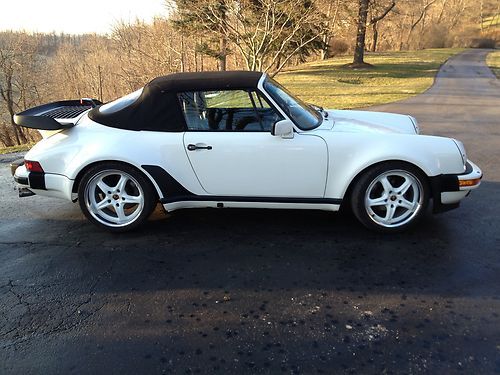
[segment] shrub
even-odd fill
[[[472,39],[469,45],[469,47],[474,48],[495,48],[496,42],[495,40],[488,38],[475,38],[473,39]]]
[[[329,48],[328,49],[330,57],[336,56],[344,54],[349,50],[349,46],[344,40],[338,39],[332,39],[329,44]]]

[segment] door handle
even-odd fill
[[[198,149],[201,149],[212,150],[212,146],[206,146],[191,144],[190,143],[187,147],[188,150],[190,151],[194,151]]]

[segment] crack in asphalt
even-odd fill
[[[1,288],[7,288],[7,292],[16,298],[17,303],[11,306],[11,309],[17,306],[22,306],[26,309],[21,315],[16,315],[17,319],[16,323],[14,327],[4,332],[1,331],[7,324],[4,325],[0,328],[0,338],[4,339],[14,332],[19,331],[24,333],[22,337],[16,334],[12,337],[10,342],[0,346],[1,349],[6,349],[10,347],[16,347],[35,338],[40,335],[50,336],[57,333],[69,331],[77,327],[96,314],[108,303],[105,301],[89,309],[83,310],[84,306],[92,305],[94,302],[94,297],[99,284],[107,276],[111,275],[114,265],[114,256],[110,252],[109,267],[99,275],[98,275],[85,294],[88,294],[87,298],[83,301],[77,304],[67,313],[62,317],[58,318],[58,323],[50,329],[44,329],[48,325],[49,316],[45,315],[46,319],[35,325],[32,324],[33,309],[32,308],[34,304],[24,300],[24,293],[17,292],[15,288],[26,288],[26,286],[14,284],[13,280],[9,280],[6,284],[1,286]],[[47,289],[56,285],[64,285],[65,282],[47,285]],[[39,292],[45,288],[38,288]],[[35,305],[43,304],[43,302],[39,302]],[[3,311],[1,315],[6,315]]]

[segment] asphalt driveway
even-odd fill
[[[149,227],[138,233],[114,235],[99,231],[86,221],[75,204],[42,197],[18,198],[5,156],[0,163],[0,370],[1,374],[142,373],[455,373],[500,373],[500,124],[500,85],[483,62],[487,52],[473,49],[453,58],[441,69],[435,85],[425,94],[400,103],[383,106],[383,110],[414,114],[419,119],[424,133],[457,137],[465,142],[470,158],[482,167],[486,177],[481,188],[464,201],[460,209],[430,218],[412,232],[391,236],[376,235],[363,229],[353,219],[337,214],[318,212],[242,210],[186,210],[165,217],[156,212]]]

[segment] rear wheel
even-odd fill
[[[94,166],[85,173],[79,186],[78,193],[80,207],[87,218],[93,223],[98,226],[114,232],[124,232],[136,228],[148,218],[155,206],[155,192],[150,182],[138,171],[127,165],[114,162],[109,162]]]
[[[401,231],[417,223],[425,213],[429,202],[429,190],[427,180],[420,170],[408,164],[395,162],[391,162],[374,166],[361,176],[353,190],[351,204],[353,212],[359,221],[368,228],[383,232],[394,232]]]

